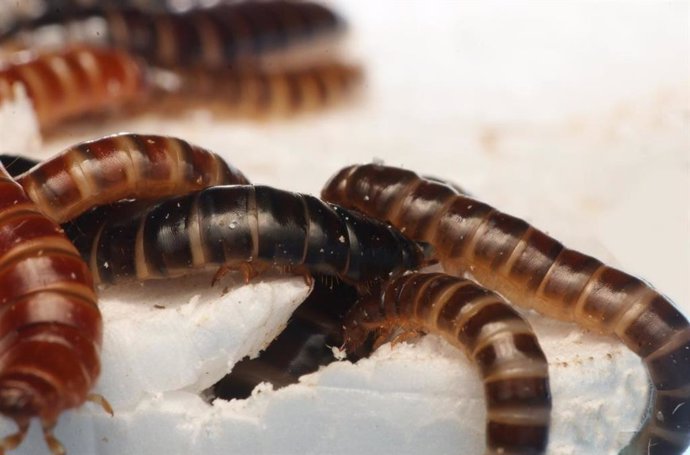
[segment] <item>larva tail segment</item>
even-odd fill
[[[383,284],[381,294],[363,299],[345,317],[344,334],[346,350],[355,352],[370,338],[388,337],[400,328],[409,333],[420,332],[437,334],[466,353],[477,366],[483,379],[487,408],[486,441],[488,454],[544,454],[547,446],[550,421],[551,399],[546,358],[529,324],[497,295],[469,281],[438,273],[421,273],[415,272],[395,278]]]
[[[93,207],[113,203],[125,198],[148,199],[152,200],[187,193],[218,184],[245,184],[249,181],[240,171],[229,165],[216,154],[176,137],[122,133],[74,145],[16,178],[30,197],[48,217],[60,223],[66,222]]]
[[[550,317],[575,323],[597,332],[616,336],[630,349],[641,357],[647,368],[655,390],[651,414],[629,449],[646,454],[682,454],[690,444],[690,413],[686,405],[690,399],[690,325],[686,317],[666,298],[642,280],[603,264],[599,260],[569,248],[520,219],[501,212],[489,205],[460,193],[457,189],[436,180],[425,179],[410,171],[376,164],[344,168],[328,182],[322,193],[323,198],[389,222],[414,240],[431,243],[445,271],[457,275],[470,274],[480,284],[503,295],[512,303],[536,310]]]

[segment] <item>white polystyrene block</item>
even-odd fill
[[[72,455],[230,454],[417,453],[481,453],[484,442],[485,403],[477,371],[461,352],[434,336],[426,337],[414,344],[384,345],[370,357],[355,364],[345,361],[333,363],[319,372],[303,377],[298,384],[275,391],[269,386],[259,386],[248,400],[204,402],[198,391],[221,378],[242,356],[255,354],[278,332],[307,290],[300,278],[260,282],[232,288],[223,296],[220,288],[208,286],[208,275],[180,279],[173,285],[163,282],[111,287],[103,292],[102,305],[106,330],[103,357],[103,376],[96,391],[104,395],[116,408],[113,418],[91,403],[76,411],[65,412],[55,432]],[[648,394],[646,376],[638,358],[615,341],[528,313],[549,361],[554,408],[549,454],[615,453],[628,441],[640,422]],[[45,449],[36,424],[27,441],[15,454],[36,454]]]

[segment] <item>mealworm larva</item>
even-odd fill
[[[83,232],[93,232],[92,228],[80,229],[78,222],[66,227],[68,234],[88,263],[97,282],[111,283],[130,278],[142,280],[177,276],[189,273],[191,268],[237,268],[244,272],[246,278],[267,268],[274,267],[306,275],[321,274],[338,277],[347,283],[365,284],[419,266],[424,256],[416,243],[408,240],[387,225],[331,204],[327,204],[312,196],[283,191],[264,186],[235,185],[213,187],[194,193],[169,199],[128,219],[121,216],[101,223],[94,237],[83,238]]]
[[[0,104],[10,93],[9,87],[16,83],[22,84],[35,109],[39,123],[43,129],[49,127],[65,119],[87,113],[120,106],[140,98],[146,91],[143,69],[138,60],[119,50],[88,47],[76,47],[65,50],[40,54],[21,53],[0,68]]]
[[[41,422],[46,443],[55,455],[64,454],[64,449],[52,433],[59,417],[64,410],[80,406],[86,400],[100,401],[108,409],[103,400],[88,395],[99,374],[100,368],[99,353],[102,335],[102,323],[91,276],[86,265],[58,225],[46,218],[0,165],[0,413],[14,421],[18,427],[18,432],[0,440],[0,454],[19,445],[25,437],[31,418],[38,418]]]
[[[268,382],[276,389],[298,382],[301,376],[311,373],[336,360],[332,348],[343,345],[342,330],[342,322],[344,316],[357,300],[357,292],[353,287],[341,282],[332,283],[324,278],[314,280],[314,288],[308,297],[294,312],[285,328],[257,358],[245,359],[235,364],[230,373],[213,386],[210,396],[224,400],[248,398],[259,383]]]
[[[440,273],[411,273],[393,279],[382,285],[382,294],[363,298],[346,317],[344,327],[345,346],[347,351],[355,350],[372,334],[378,338],[378,344],[390,338],[398,328],[405,331],[401,336],[421,332],[438,334],[465,353],[477,364],[483,380],[487,406],[487,421],[486,428],[487,454],[540,454],[545,452],[548,440],[551,404],[547,361],[529,324],[499,296],[467,280]]]
[[[45,214],[54,221],[62,223],[75,217],[94,206],[112,203],[125,198],[154,199],[187,193],[218,184],[245,184],[249,182],[240,171],[230,166],[217,155],[202,148],[173,137],[124,133],[92,140],[75,145],[17,177],[17,181]]]
[[[631,447],[640,453],[661,455],[682,454],[690,442],[690,326],[686,318],[669,300],[643,281],[602,263],[596,259],[565,247],[559,242],[520,219],[500,212],[486,204],[459,193],[447,185],[427,180],[410,171],[373,164],[343,168],[328,183],[322,193],[324,199],[390,222],[410,238],[431,244],[445,270],[456,275],[470,275],[480,284],[501,294],[509,301],[557,319],[575,322],[594,331],[616,336],[629,348],[641,357],[649,372],[655,391],[651,414]]]
[[[259,116],[284,115],[326,106],[341,100],[358,86],[362,78],[361,67],[334,62],[327,62],[297,69],[272,71],[244,70],[223,70],[212,72],[197,70],[178,70],[179,84],[171,94],[172,101],[181,100],[184,106],[188,106],[190,102],[199,103],[205,108],[211,107]]]
[[[69,16],[59,23],[63,28],[63,41],[101,43],[128,50],[157,65],[190,67],[198,65],[208,67],[224,67],[247,61],[253,61],[265,55],[287,51],[296,46],[313,42],[320,38],[336,34],[342,29],[343,21],[326,7],[315,3],[271,0],[259,2],[242,2],[231,4],[222,4],[209,8],[191,10],[180,14],[156,13],[133,9],[106,9],[86,12],[83,17]],[[41,30],[35,27],[27,31],[22,38],[26,45],[35,46]],[[94,27],[93,20],[103,21],[102,27]]]

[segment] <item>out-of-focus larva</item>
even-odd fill
[[[596,259],[565,247],[559,242],[520,219],[503,213],[481,202],[459,193],[448,185],[424,179],[411,171],[374,164],[348,167],[338,172],[321,192],[324,199],[390,222],[410,238],[431,244],[445,270],[456,275],[469,275],[482,285],[501,294],[509,301],[557,319],[575,322],[594,331],[617,336],[629,348],[641,357],[649,372],[655,391],[651,414],[630,448],[636,453],[665,455],[682,454],[690,441],[690,326],[687,319],[669,300],[643,281],[602,263]]]
[[[252,69],[220,70],[212,72],[200,70],[176,70],[178,81],[169,98],[169,102],[179,102],[183,108],[197,104],[201,107],[215,109],[224,112],[262,116],[286,115],[324,107],[343,100],[357,88],[362,78],[361,67],[335,62],[328,62],[300,68],[270,71]],[[163,108],[171,113],[177,110]]]
[[[0,440],[0,454],[17,447],[25,437],[31,418],[38,418],[41,422],[46,442],[55,455],[63,454],[64,450],[52,432],[60,415],[64,410],[80,406],[86,400],[98,401],[109,409],[102,398],[90,397],[89,392],[98,377],[100,369],[99,353],[102,335],[102,320],[97,306],[92,278],[86,265],[58,225],[46,218],[0,165],[0,413],[17,423],[18,432]]]
[[[49,218],[60,223],[67,221],[95,206],[109,204],[125,198],[147,199],[152,200],[187,193],[218,184],[245,184],[249,182],[240,171],[230,166],[218,155],[174,137],[123,133],[77,144],[17,177],[17,181],[30,197]]]
[[[218,398],[226,400],[248,398],[259,383],[268,382],[276,389],[298,382],[301,376],[317,371],[321,367],[336,360],[333,349],[343,344],[342,331],[342,323],[344,316],[357,300],[357,293],[355,288],[337,280],[329,280],[325,277],[316,277],[312,291],[305,301],[296,309],[285,328],[257,358],[243,360],[234,365],[230,373],[213,386],[209,393],[211,398]],[[368,355],[369,351],[361,353]]]
[[[315,274],[334,276],[346,282],[363,285],[409,269],[417,268],[423,260],[423,252],[417,244],[405,238],[388,225],[334,205],[325,203],[312,196],[284,191],[265,186],[236,185],[212,187],[195,193],[169,199],[128,219],[122,216],[102,222],[94,237],[81,235],[94,230],[81,229],[78,221],[66,226],[67,232],[89,265],[96,281],[110,283],[133,278],[144,280],[177,276],[190,273],[191,268],[205,268],[240,269],[247,278],[270,267],[302,274],[306,277]]]
[[[23,85],[35,109],[39,123],[43,129],[49,127],[67,118],[116,107],[132,102],[147,92],[143,70],[138,60],[119,50],[89,47],[75,47],[66,50],[37,54],[29,52],[16,54],[11,61],[4,62],[0,68],[0,104],[11,92],[10,87],[14,84],[18,83]]]
[[[346,351],[356,350],[371,334],[378,338],[377,345],[389,339],[401,328],[404,332],[400,336],[422,332],[437,334],[466,353],[471,360],[477,364],[483,380],[487,407],[487,423],[486,428],[487,454],[540,454],[545,452],[548,440],[551,405],[547,360],[529,324],[499,296],[467,280],[439,273],[411,273],[393,279],[383,285],[381,295],[364,297],[345,318],[344,330]]]
[[[308,45],[335,34],[342,29],[343,22],[334,12],[324,6],[310,2],[294,2],[279,0],[271,0],[259,2],[241,2],[229,4],[220,4],[210,8],[194,9],[180,14],[151,12],[137,9],[106,9],[85,12],[82,16],[73,14],[52,24],[47,20],[42,21],[41,26],[61,27],[63,32],[61,41],[100,43],[128,50],[146,59],[149,63],[166,67],[179,66],[186,67],[199,66],[218,68],[256,61],[264,56],[293,50],[303,44]],[[37,25],[20,34],[23,45],[34,47],[41,44],[36,42],[42,35],[42,29]],[[101,27],[94,26],[95,21],[101,21]]]

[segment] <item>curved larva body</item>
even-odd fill
[[[128,134],[118,134],[75,145],[17,177],[17,181],[45,214],[54,221],[62,223],[75,217],[94,206],[112,203],[125,198],[155,199],[187,193],[218,184],[243,184],[248,182],[242,173],[228,165],[217,155],[180,139],[164,136]]]
[[[61,453],[62,447],[51,434],[61,411],[82,405],[100,373],[99,351],[102,335],[102,320],[98,309],[91,275],[86,265],[58,225],[46,218],[26,196],[19,185],[12,181],[0,166],[0,413],[16,422],[20,430],[15,436],[10,436],[0,441],[0,453],[19,445],[27,429],[30,419],[36,417],[41,420],[48,445],[55,454]]]
[[[499,296],[467,280],[439,273],[411,273],[393,279],[383,285],[381,295],[364,299],[357,304],[345,319],[344,332],[346,350],[350,351],[362,344],[369,335],[373,334],[381,340],[386,339],[400,328],[407,332],[420,332],[437,334],[466,353],[471,360],[477,364],[483,380],[487,405],[487,423],[486,428],[487,454],[540,454],[545,452],[548,440],[551,400],[546,359],[529,324]]]
[[[143,70],[139,61],[121,50],[85,47],[78,47],[60,51],[27,56],[22,54],[20,60],[9,62],[0,69],[0,103],[10,92],[9,87],[16,83],[22,84],[35,109],[41,128],[50,127],[65,119],[104,109],[117,107],[140,98],[146,91]]]
[[[458,275],[469,274],[482,285],[503,295],[511,302],[540,312],[554,318],[574,322],[598,332],[615,335],[644,361],[655,388],[655,397],[650,418],[639,434],[635,447],[643,454],[682,454],[690,439],[690,324],[670,301],[642,281],[586,255],[570,249],[522,220],[500,212],[484,203],[459,194],[449,186],[421,178],[410,171],[373,164],[345,168],[332,178],[323,191],[324,199],[360,210],[367,214],[390,222],[412,239],[430,243],[446,271]]]
[[[180,85],[173,94],[173,100],[178,97],[186,105],[189,101],[201,103],[203,107],[216,107],[220,109],[261,116],[285,115],[323,107],[343,99],[358,86],[362,78],[362,70],[356,66],[332,62],[294,69],[269,71],[249,70],[221,70],[214,72],[195,70],[190,71],[180,70],[176,72],[180,79]]]
[[[170,199],[124,221],[119,217],[103,224],[93,238],[79,238],[83,231],[76,222],[67,232],[89,264],[96,280],[108,283],[130,278],[144,280],[189,274],[190,268],[217,267],[240,268],[250,266],[255,272],[267,267],[276,267],[297,272],[336,276],[347,282],[360,283],[387,277],[391,273],[417,267],[423,257],[419,247],[385,224],[323,202],[311,196],[283,191],[263,186],[237,185],[208,188],[199,192]]]
[[[83,18],[69,16],[57,24],[64,26],[64,40],[68,42],[80,41],[99,42],[130,51],[144,58],[150,63],[162,66],[199,66],[219,68],[255,60],[269,54],[280,53],[301,44],[315,42],[317,38],[331,35],[341,30],[342,22],[330,9],[315,3],[272,0],[259,2],[241,2],[233,4],[221,4],[210,8],[194,9],[184,13],[155,13],[133,9],[116,9],[86,12]],[[96,33],[88,28],[88,22],[84,19],[99,19],[105,22],[105,27]],[[26,44],[33,45],[34,35],[41,30],[32,29],[26,32],[23,40]]]

